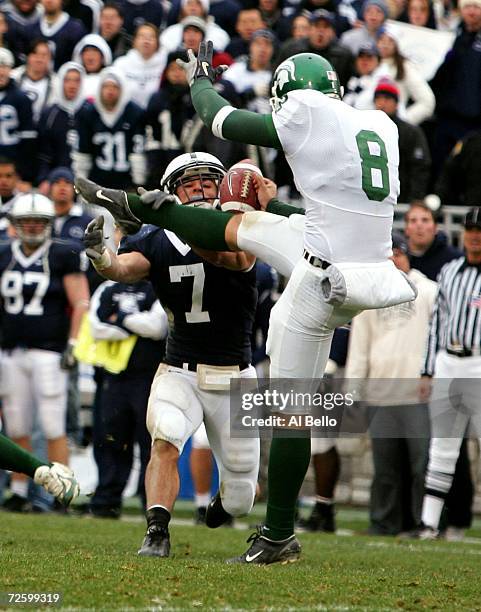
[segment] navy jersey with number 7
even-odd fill
[[[198,362],[213,365],[229,365],[251,363],[251,336],[257,300],[256,277],[255,269],[245,272],[232,271],[212,265],[193,252],[191,248],[171,232],[146,225],[134,236],[125,238],[118,253],[137,251],[146,257],[151,265],[149,278],[162,305],[173,313],[174,323],[167,340],[166,361],[170,363]]]

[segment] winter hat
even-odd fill
[[[389,15],[388,7],[385,1],[383,0],[366,0],[366,1],[363,6],[363,14],[369,6],[375,6],[381,10],[384,14],[385,18],[387,19]]]

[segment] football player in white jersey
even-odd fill
[[[188,72],[194,106],[214,134],[222,138],[283,149],[294,175],[297,187],[306,201],[306,214],[303,255],[296,264],[286,289],[271,313],[268,346],[271,363],[271,378],[321,378],[326,364],[334,329],[348,321],[363,309],[384,307],[415,299],[415,290],[390,261],[393,208],[399,192],[397,127],[384,113],[377,111],[359,111],[343,103],[337,74],[324,58],[313,54],[299,54],[285,60],[276,70],[272,90],[273,114],[262,115],[234,109],[211,87],[216,75],[211,65],[211,45],[201,45],[197,61],[191,54],[191,61],[184,66]],[[310,440],[306,438],[274,438],[270,453],[267,515],[264,527],[256,534],[248,551],[233,562],[262,564],[297,560],[301,547],[294,535],[295,502],[310,460]],[[227,226],[229,219],[220,220],[215,211],[196,211],[210,215],[188,221],[195,231],[188,235],[173,218],[180,208],[168,202],[161,206],[164,195],[159,193],[157,200],[144,194],[143,200],[159,210],[147,210],[129,200],[122,211],[147,222],[175,228],[184,238],[201,247],[226,249],[227,242],[209,242],[219,225]],[[266,213],[247,213],[241,224],[264,226],[259,230],[259,240],[270,243],[273,225]],[[253,215],[259,215],[253,224],[248,223]]]

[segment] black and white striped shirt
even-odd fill
[[[481,348],[481,266],[470,265],[464,256],[446,264],[441,270],[438,280],[438,290],[433,311],[423,374],[433,376],[436,353],[440,350],[450,350],[460,352],[471,352],[479,356]]]

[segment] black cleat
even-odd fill
[[[170,538],[168,529],[157,524],[151,524],[148,528],[141,547],[138,552],[140,556],[163,557],[169,557],[170,553]]]
[[[205,523],[208,528],[217,528],[224,524],[233,525],[233,517],[223,508],[219,490],[212,499],[207,507],[205,517]]]
[[[241,556],[227,560],[227,564],[234,564],[239,563],[265,565],[275,563],[279,563],[283,564],[292,563],[299,559],[301,551],[301,545],[294,534],[287,538],[281,541],[274,541],[267,538],[263,534],[262,527],[258,527],[256,532],[251,535],[246,542],[252,542],[249,549]]]
[[[335,521],[335,508],[334,504],[327,504],[318,502],[313,509],[309,519],[299,519],[297,522],[297,526],[302,529],[311,532],[335,533],[336,528]]]
[[[129,234],[136,234],[140,229],[143,223],[132,212],[129,205],[126,191],[114,189],[105,188],[85,178],[77,178],[75,182],[75,187],[76,191],[87,203],[96,205],[107,209],[112,215],[117,223],[124,233]]]
[[[26,513],[32,511],[32,506],[31,502],[27,499],[17,494],[14,494],[1,505],[2,509],[6,511],[20,513]]]

